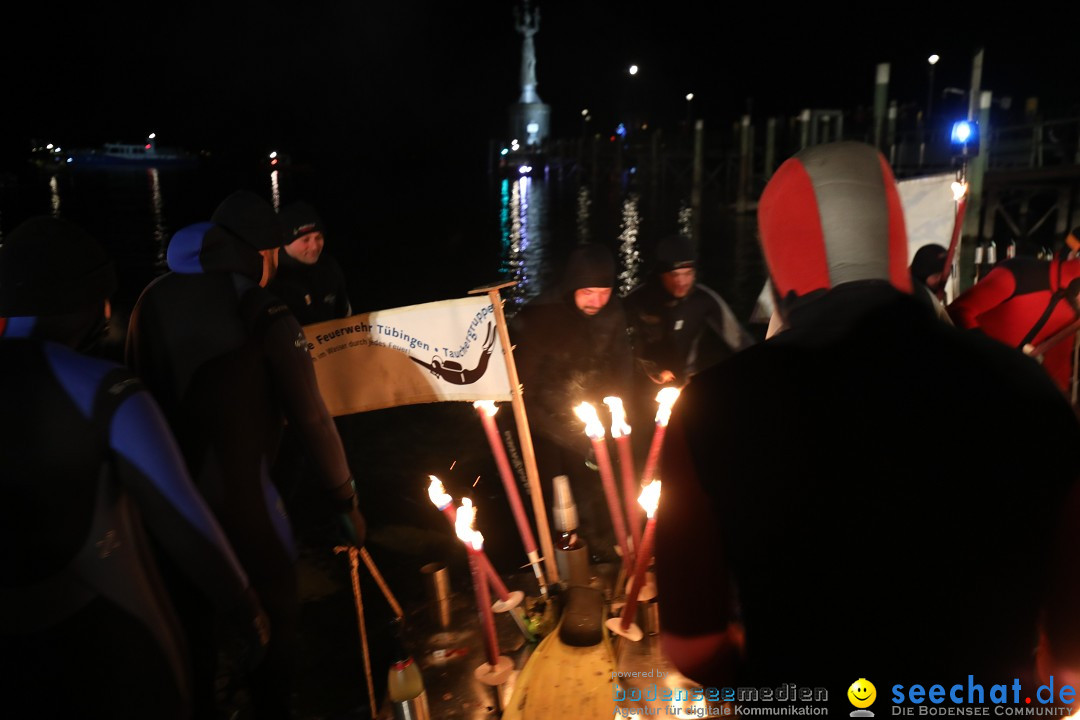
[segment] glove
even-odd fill
[[[265,655],[270,638],[270,622],[254,590],[249,587],[237,607],[226,613],[224,635],[222,645],[228,664],[244,672],[249,672],[258,666]]]
[[[357,547],[363,547],[366,537],[366,521],[358,511],[355,481],[351,476],[347,481],[333,490],[330,499],[337,514],[337,525],[344,542]]]
[[[338,524],[345,543],[354,546],[358,548],[363,547],[366,539],[366,521],[355,506],[347,512],[338,513]]]

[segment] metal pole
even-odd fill
[[[882,149],[882,130],[887,102],[890,67],[888,63],[877,64],[874,103],[874,144],[876,148]]]
[[[978,109],[984,49],[980,48],[976,53],[973,60],[971,84],[969,96],[968,121],[974,120]]]
[[[897,105],[895,100],[889,103],[887,114],[887,122],[886,143],[889,149],[889,157],[890,165],[896,166],[896,134],[897,112]]]

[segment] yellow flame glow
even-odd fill
[[[432,503],[441,509],[452,503],[452,497],[446,493],[443,484],[440,479],[433,475],[429,475],[430,481],[428,488],[428,494]]]
[[[648,485],[644,487],[638,499],[639,504],[644,508],[649,519],[653,517],[658,507],[661,490],[661,481],[653,479]]]
[[[462,498],[462,504],[457,508],[456,515],[455,530],[457,535],[462,541],[476,550],[481,550],[483,543],[483,537],[481,533],[473,528],[476,512],[469,497]]]
[[[656,399],[659,405],[655,418],[656,425],[667,426],[673,406],[680,394],[680,389],[673,387],[665,387],[658,392]]]
[[[622,399],[614,396],[604,397],[603,402],[608,406],[612,416],[611,427],[611,434],[613,438],[618,438],[630,434],[631,428],[626,422],[626,417]]]
[[[498,408],[494,401],[475,401],[473,404],[475,408],[483,410],[487,415],[489,417],[494,417],[498,411]]]
[[[586,425],[585,430],[586,434],[592,439],[599,439],[605,437],[605,430],[603,425],[599,419],[597,412],[594,406],[587,402],[583,402],[574,408],[574,412]]]
[[[963,198],[967,191],[967,184],[959,181],[954,181],[951,185],[951,189],[953,193],[953,199],[958,202],[962,198]]]

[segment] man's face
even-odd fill
[[[593,316],[600,312],[610,299],[612,291],[612,287],[604,288],[595,287],[593,288],[581,288],[576,290],[574,294],[574,301],[577,308],[584,314],[589,316]]]
[[[696,270],[692,268],[680,268],[666,272],[661,274],[661,281],[666,291],[675,298],[683,298],[687,296],[694,284],[696,277]]]
[[[289,244],[285,246],[286,253],[294,259],[302,263],[312,265],[318,261],[324,246],[324,235],[320,232],[313,232],[301,236]]]

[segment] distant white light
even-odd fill
[[[278,154],[276,151],[272,151],[269,155],[270,160],[271,159],[273,159],[277,158]]]
[[[66,163],[71,163],[73,162],[73,158],[72,157],[69,157],[66,159]]]
[[[152,132],[151,132],[148,137],[151,140],[156,138],[156,133]]]
[[[46,145],[46,149],[52,150],[54,147],[55,146],[51,143],[50,143]]]
[[[511,142],[511,150],[516,151],[518,150],[520,146],[519,142],[516,139]]]
[[[519,174],[523,175],[528,173],[532,171],[532,167],[528,165],[521,165],[518,170],[519,170]]]
[[[589,110],[586,108],[581,111],[581,115],[584,117],[587,117],[589,113]]]
[[[509,150],[506,148],[502,148],[500,152],[500,155],[504,156],[508,154]]]
[[[539,130],[539,126],[537,122],[532,122],[527,124],[527,131],[531,134],[536,134]]]
[[[60,153],[62,149],[58,146],[54,149],[55,154],[56,153]]]
[[[688,102],[692,101],[694,97],[694,93],[688,93],[685,97],[685,98]]]
[[[636,64],[632,64],[629,68],[629,74],[633,76],[637,74],[639,70],[639,68]]]
[[[940,59],[940,56],[936,54],[931,54],[928,59],[928,63],[931,65],[935,65]]]

